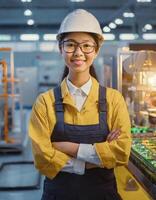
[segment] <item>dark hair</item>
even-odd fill
[[[97,81],[97,77],[94,66],[92,65],[91,64],[90,71],[90,75],[96,79]],[[62,79],[60,80],[62,80],[68,75],[69,71],[68,67],[66,66],[65,65],[64,71],[62,77]]]

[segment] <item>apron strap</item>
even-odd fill
[[[106,87],[104,87],[100,85],[99,86],[99,121],[101,129],[105,129],[105,126],[109,131],[108,127],[107,122],[107,110],[106,95]]]
[[[100,85],[99,86],[99,122],[101,129],[105,129],[105,128],[109,130],[108,128],[107,121],[107,111],[106,94],[106,88]],[[63,105],[62,100],[63,102],[61,91],[61,87],[59,86],[54,88],[55,104],[55,109],[57,122],[61,123],[60,124],[60,126],[63,132],[64,132],[64,112]]]
[[[58,86],[54,88],[55,104],[55,109],[57,122],[59,122],[61,130],[64,132],[64,112],[63,105],[62,101],[63,101],[61,92],[61,88],[62,87]]]

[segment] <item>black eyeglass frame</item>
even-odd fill
[[[62,46],[64,51],[67,53],[71,53],[75,52],[78,47],[80,47],[81,51],[86,54],[89,54],[92,53],[95,49],[96,51],[97,45],[95,42],[93,46],[90,47],[93,47],[92,51],[88,52],[83,51],[82,47],[80,45],[84,43],[86,43],[86,41],[84,42],[79,43],[74,40],[68,39],[70,40],[65,40],[60,43],[60,46]],[[64,43],[66,42],[70,42],[70,41],[76,44],[76,45],[73,51],[66,51],[64,47]]]

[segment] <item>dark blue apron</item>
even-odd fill
[[[64,172],[59,172],[54,179],[45,178],[44,185],[42,200],[122,200],[117,192],[116,182],[113,169],[100,168],[96,167],[98,168],[86,169],[84,175],[80,175],[72,173]],[[109,133],[109,129],[107,123],[106,89],[105,87],[99,86],[99,124],[91,125],[76,125],[64,123],[64,112],[62,100],[61,90],[60,86],[54,89],[55,103],[55,109],[57,121],[52,134],[51,139],[52,142],[57,141],[57,142],[62,141],[66,141],[78,143],[92,144],[106,141],[107,136]]]

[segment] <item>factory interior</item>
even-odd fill
[[[31,144],[28,133],[28,125],[32,107],[38,95],[53,88],[61,83],[64,67],[64,63],[59,51],[56,35],[62,21],[67,14],[75,9],[84,9],[92,13],[98,20],[102,29],[105,40],[95,61],[94,66],[97,77],[99,82],[102,86],[114,88],[121,92],[127,105],[131,123],[131,128],[132,146],[129,161],[127,166],[117,166],[115,169],[118,190],[122,200],[156,200],[156,0],[111,0],[107,1],[101,0],[7,0],[0,0],[0,200],[37,200],[41,199],[44,178],[34,166]]]

